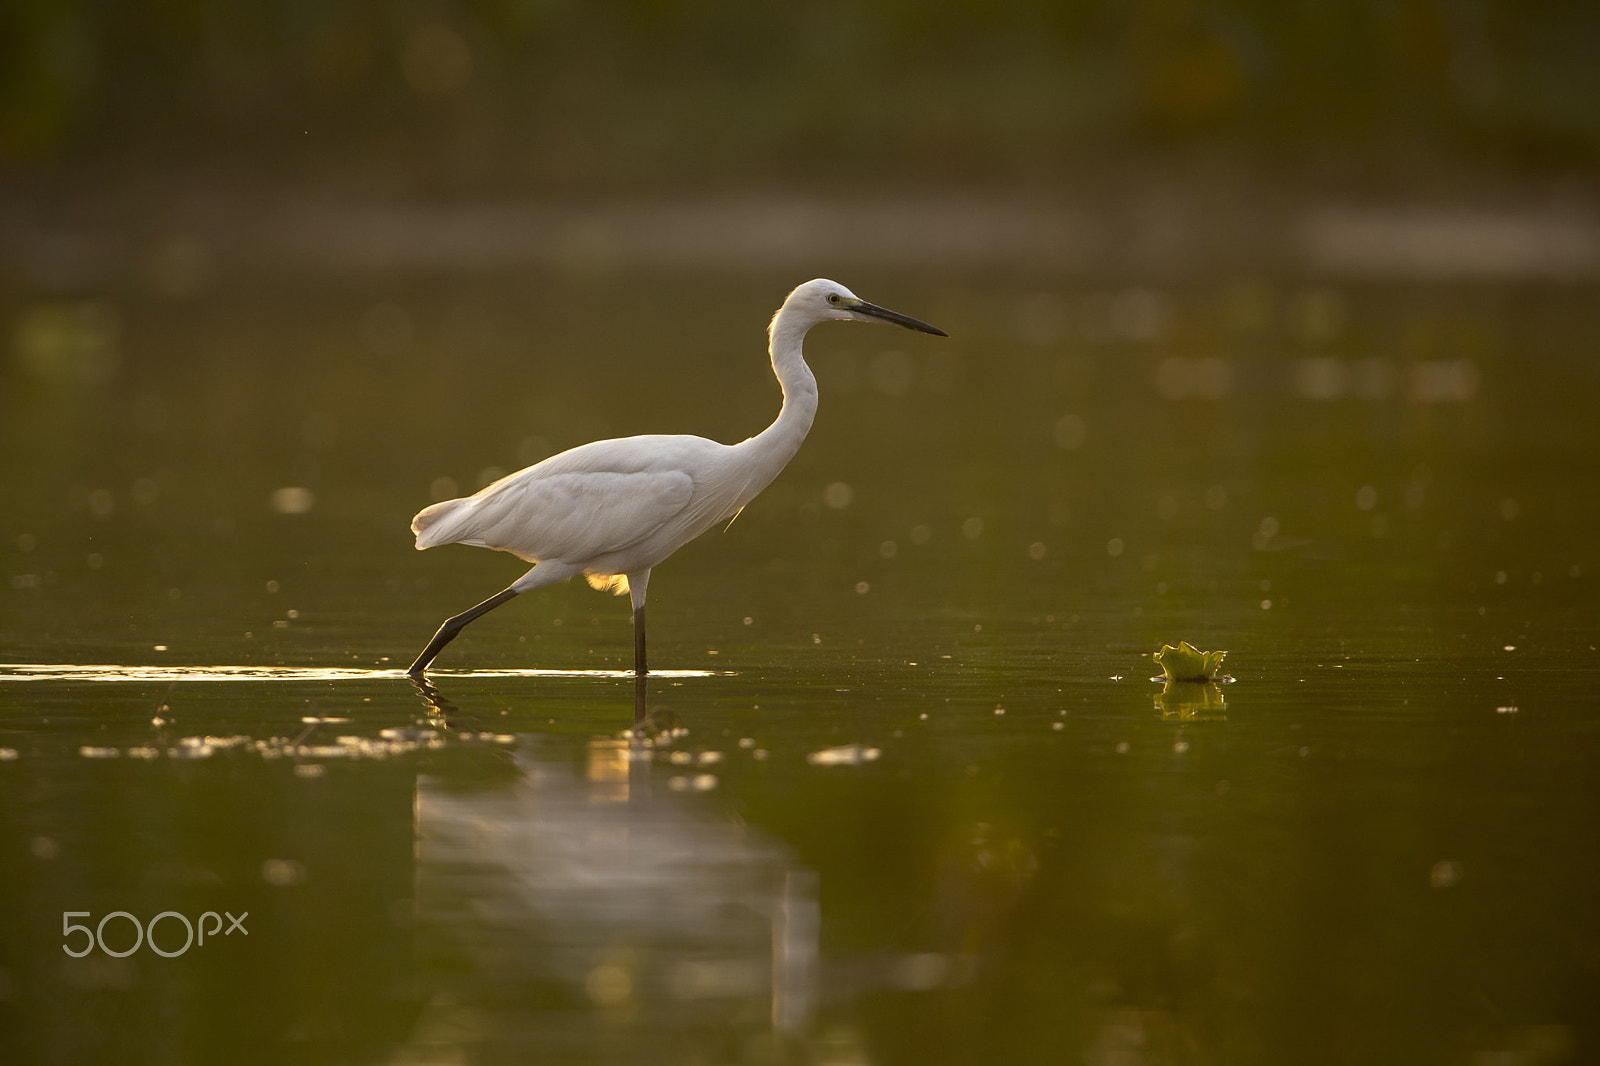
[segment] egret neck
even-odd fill
[[[788,313],[789,307],[787,301],[775,316],[769,328],[771,362],[782,391],[782,405],[778,416],[768,428],[737,446],[758,458],[759,467],[751,470],[747,484],[756,491],[770,483],[798,451],[814,420],[818,402],[817,382],[803,355],[803,340],[813,321]]]

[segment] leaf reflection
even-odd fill
[[[1178,719],[1187,721],[1226,720],[1226,703],[1220,688],[1216,682],[1176,681],[1164,681],[1162,691],[1154,696],[1155,707],[1164,719]]]

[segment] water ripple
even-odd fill
[[[0,682],[41,681],[118,682],[129,683],[166,682],[318,682],[364,680],[410,680],[405,670],[350,667],[217,666],[168,666],[85,664],[0,664]],[[507,678],[554,678],[631,679],[635,676],[631,670],[483,669],[430,672],[429,676],[456,679]],[[652,670],[650,678],[685,678],[717,676],[714,672],[702,670]]]

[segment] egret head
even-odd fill
[[[817,279],[801,285],[791,292],[773,321],[774,329],[780,318],[793,318],[807,327],[820,322],[834,320],[849,320],[873,322],[887,322],[938,336],[948,336],[944,331],[913,318],[864,301],[842,285],[826,279]]]

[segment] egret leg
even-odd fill
[[[521,591],[514,587],[509,587],[492,597],[459,614],[448,619],[442,624],[427,646],[408,669],[408,674],[415,678],[423,675],[427,668],[447,644],[451,642],[465,626],[484,614],[515,597]]]
[[[635,674],[642,677],[648,673],[646,649],[645,622],[645,610],[643,604],[633,610],[634,635]]]
[[[642,677],[648,673],[646,649],[645,626],[645,604],[651,569],[647,568],[627,575],[628,585],[633,609],[634,633],[635,675]]]

